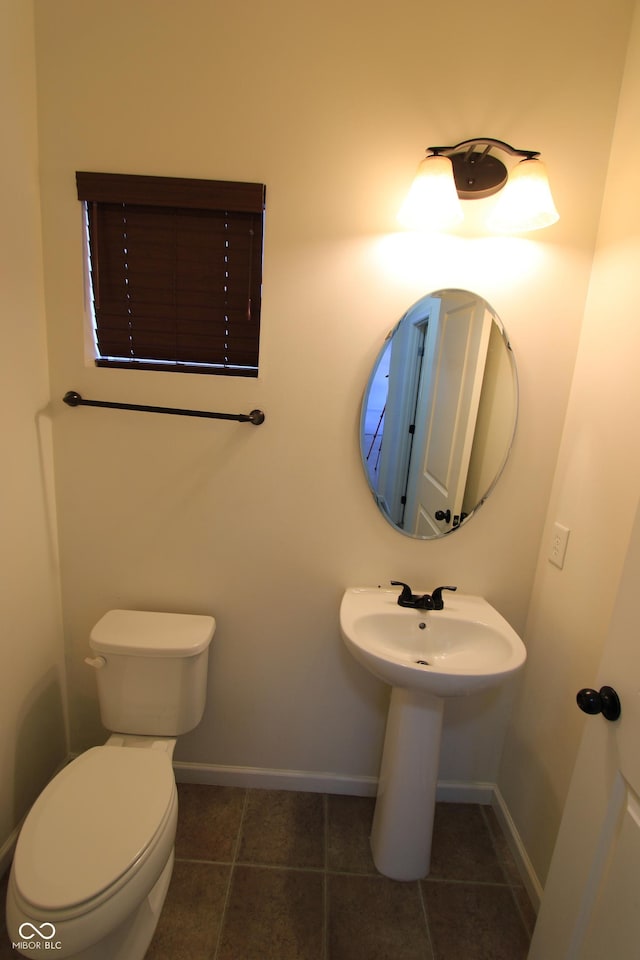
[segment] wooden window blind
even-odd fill
[[[98,365],[257,377],[258,370],[265,188],[264,184],[80,172],[76,174],[78,198],[86,204]]]

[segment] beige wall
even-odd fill
[[[0,435],[3,447],[3,465],[0,474],[0,784],[0,873],[10,850],[5,843],[33,800],[67,752],[63,701],[64,682],[53,492],[50,418],[46,412],[49,397],[44,316],[38,181],[35,74],[32,4],[23,0],[2,0],[0,7],[0,95],[3,130],[0,185],[0,324],[3,332],[0,356]]]
[[[613,142],[597,246],[569,405],[542,543],[526,634],[530,661],[506,746],[499,780],[502,791],[540,879],[545,878],[585,716],[575,706],[575,695],[582,686],[593,686],[637,504],[640,487],[640,448],[637,437],[640,420],[640,329],[637,306],[640,245],[635,157],[640,147],[637,112],[640,95],[640,8],[637,4]],[[565,566],[561,572],[546,559],[554,519],[571,529]]]
[[[200,729],[180,740],[177,757],[194,763],[340,774],[351,781],[376,775],[384,720],[384,690],[348,659],[339,636],[336,611],[344,587],[399,578],[427,588],[443,581],[486,596],[520,629],[524,625],[581,324],[607,155],[592,146],[611,137],[629,10],[628,0],[597,0],[588,7],[543,0],[539,24],[527,24],[527,50],[544,48],[544,71],[531,70],[520,45],[523,21],[512,3],[490,0],[481,23],[446,5],[294,2],[215,4],[209,2],[36,0],[36,26],[45,267],[65,625],[75,749],[101,738],[92,677],[82,664],[90,625],[113,605],[213,613],[219,622],[212,653],[209,704]],[[268,184],[261,375],[257,381],[95,369],[84,357],[80,210],[73,190],[75,169],[257,180]],[[490,301],[509,330],[521,377],[521,419],[514,453],[496,493],[467,528],[440,543],[416,543],[392,531],[370,500],[356,449],[359,404],[371,363],[388,328],[419,295],[446,286],[468,286]],[[462,237],[431,243],[395,232],[395,213],[427,143],[452,142],[479,133],[544,150],[563,217],[559,225],[532,239],[496,241]],[[481,701],[448,706],[440,776],[466,782],[495,780],[509,691]],[[268,419],[261,427],[63,407],[61,396],[70,388],[90,397],[236,411],[262,407]]]
[[[542,536],[555,516],[573,529],[564,580],[539,563],[528,633],[532,661],[503,769],[501,786],[542,877],[581,720],[571,713],[565,749],[547,744],[565,725],[584,633],[605,609],[594,603],[581,615],[585,575],[606,567],[605,604],[610,602],[625,536],[595,510],[595,492],[580,466],[594,449],[564,440],[549,510],[548,506],[585,304],[632,0],[542,1],[532,23],[508,0],[488,0],[481,21],[444,5],[363,3],[240,2],[222,7],[202,0],[55,0],[35,0],[45,283],[63,595],[74,749],[101,740],[92,678],[82,665],[90,625],[115,605],[214,613],[219,623],[211,658],[209,704],[201,727],[180,742],[177,757],[197,764],[341,774],[352,787],[377,773],[386,692],[346,657],[337,629],[337,607],[344,586],[402,579],[427,588],[444,581],[487,596],[519,629],[524,629]],[[94,369],[84,356],[81,221],[73,183],[76,169],[265,181],[268,187],[261,375],[257,381]],[[419,295],[445,286],[466,286],[488,299],[508,328],[520,375],[521,416],[513,454],[495,494],[466,528],[438,543],[416,543],[394,532],[378,514],[368,494],[357,451],[358,408],[370,366],[389,327]],[[12,136],[9,172],[27,197],[10,190],[6,203],[29,211],[8,290],[15,340],[2,362],[9,361],[8,391],[29,393],[24,411],[12,404],[8,436],[20,479],[4,495],[11,508],[2,642],[15,682],[3,728],[3,770],[16,770],[16,755],[28,752],[37,781],[56,763],[63,751],[59,717],[55,567],[48,551],[52,517],[40,463],[50,477],[51,457],[37,445],[33,417],[48,402],[39,265],[30,5],[3,0],[11,29],[3,33]],[[395,232],[395,213],[426,145],[483,134],[544,151],[562,221],[531,240],[500,240],[464,236],[431,242]],[[441,777],[472,783],[496,778],[511,690],[499,696],[451,704],[446,711]],[[98,398],[237,411],[261,407],[268,416],[263,427],[64,407],[60,399],[68,388]],[[587,441],[594,396],[580,383],[580,359],[565,436]],[[545,729],[530,705],[551,653],[561,646],[563,667],[547,688]],[[603,311],[596,278],[588,304],[581,358],[612,343],[591,338]],[[24,705],[48,699],[51,706],[29,730],[30,748],[22,752],[18,728]],[[594,527],[601,562],[569,568]],[[623,260],[601,244],[598,269],[618,271]],[[605,392],[617,390],[617,367],[597,364]],[[3,795],[4,836],[21,812]],[[540,52],[543,70],[531,65],[532,50]]]

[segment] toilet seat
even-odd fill
[[[16,889],[21,899],[37,911],[53,916],[70,918],[91,909],[114,893],[146,863],[170,823],[175,821],[175,783],[169,757],[163,751],[105,745],[88,750],[66,767],[49,783],[32,808],[21,831],[14,859],[13,874]]]

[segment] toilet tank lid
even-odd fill
[[[93,650],[106,653],[164,657],[176,657],[195,656],[207,648],[214,634],[216,623],[212,616],[115,609],[107,612],[92,629],[90,635],[90,645]]]

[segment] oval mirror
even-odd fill
[[[424,296],[407,311],[388,336],[378,356],[365,392],[361,417],[360,442],[365,473],[377,504],[385,518],[402,533],[420,539],[432,539],[451,533],[470,518],[491,492],[506,462],[515,432],[518,402],[517,376],[514,358],[503,324],[486,300],[465,290],[447,289]]]

